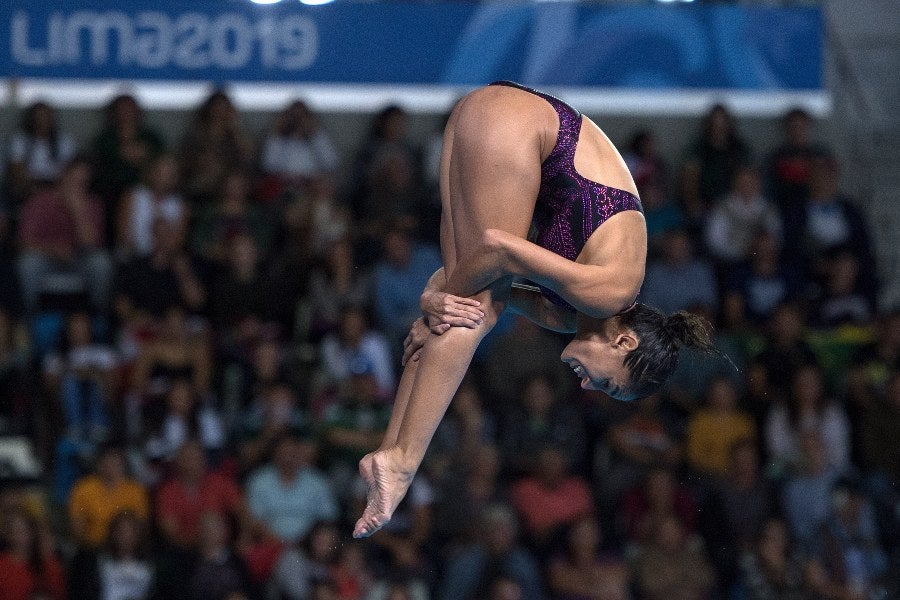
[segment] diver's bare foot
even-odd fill
[[[353,538],[364,538],[372,535],[388,522],[397,506],[405,495],[411,483],[415,471],[402,470],[398,447],[367,454],[360,462],[359,469],[361,475],[368,486],[367,504],[362,516],[357,522],[353,534]]]

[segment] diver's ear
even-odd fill
[[[624,352],[630,352],[638,348],[639,342],[634,332],[629,329],[619,333],[616,336],[613,340],[613,345],[615,348]]]

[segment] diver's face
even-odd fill
[[[614,399],[623,400],[631,400],[637,397],[628,390],[629,372],[624,363],[625,356],[633,349],[637,347],[638,341],[632,330],[616,331],[611,327],[584,322],[580,320],[576,337],[564,348],[561,358],[575,373],[581,380],[581,388],[601,391]]]

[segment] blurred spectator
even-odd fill
[[[629,600],[631,596],[630,574],[624,561],[617,555],[603,550],[599,523],[594,518],[586,517],[572,524],[568,532],[565,552],[551,561],[548,574],[550,590],[553,597],[575,600]]]
[[[538,600],[545,597],[541,581],[539,564],[530,553],[519,545],[516,518],[509,508],[501,504],[492,506],[483,511],[480,516],[479,540],[460,549],[445,565],[443,580],[438,589],[436,596],[438,600],[456,600],[483,597],[487,596],[490,583],[498,576],[504,576],[516,582],[521,588],[523,600]]]
[[[766,327],[767,340],[764,348],[752,361],[764,368],[770,394],[774,394],[783,399],[787,397],[796,373],[800,367],[817,363],[817,359],[810,346],[805,339],[805,315],[797,304],[788,302],[777,305]]]
[[[769,517],[775,514],[775,489],[760,471],[760,457],[756,443],[750,440],[740,440],[731,446],[728,468],[723,479],[714,489],[722,519],[716,521],[715,527],[720,530],[727,542],[726,547],[738,553],[750,548]]]
[[[256,596],[246,564],[234,551],[234,523],[221,514],[207,511],[201,518],[197,543],[198,551],[197,562],[189,580],[181,583],[187,587],[189,600],[247,600]]]
[[[762,195],[762,183],[758,170],[752,165],[745,164],[738,167],[735,171],[727,194],[718,200],[707,218],[705,229],[705,242],[714,259],[727,264],[733,264],[750,258],[753,241],[763,230],[780,241],[782,230],[781,216],[773,203]]]
[[[393,394],[395,386],[395,374],[387,341],[381,333],[369,326],[367,316],[363,308],[355,305],[347,305],[341,308],[339,326],[337,331],[326,336],[322,341],[320,348],[322,369],[326,385],[342,386],[349,383],[353,368],[360,369],[370,369],[374,372],[380,397],[386,398]]]
[[[587,456],[587,438],[580,414],[570,401],[559,396],[549,375],[537,370],[522,378],[521,401],[510,410],[504,423],[501,444],[505,466],[516,475],[530,470],[541,449],[548,445],[553,445],[564,453],[565,462],[574,470],[583,472]]]
[[[350,304],[364,306],[372,296],[372,277],[368,271],[358,268],[354,259],[353,246],[349,238],[343,237],[330,244],[323,259],[310,276],[310,310],[309,335],[312,340],[319,340],[325,334],[334,330],[338,327],[340,315],[340,307]]]
[[[29,385],[29,357],[27,340],[6,309],[0,306],[0,435],[12,433],[25,433],[30,431],[33,406],[29,400],[30,392]]]
[[[105,441],[113,425],[110,400],[115,396],[117,375],[118,357],[111,347],[96,341],[90,315],[84,312],[76,312],[68,316],[64,338],[60,351],[45,356],[43,367],[43,377],[46,388],[60,403],[65,420],[65,431],[57,445],[55,471],[55,496],[62,501],[66,499],[73,484],[80,473],[79,462],[92,459],[98,444]]]
[[[467,469],[473,457],[486,446],[494,446],[498,441],[497,424],[492,414],[486,411],[479,389],[472,378],[465,378],[457,390],[447,413],[438,426],[427,454],[427,469],[439,477],[458,466],[463,470]]]
[[[900,484],[900,412],[900,372],[894,370],[889,378],[885,395],[874,402],[872,406],[864,413],[860,432],[865,466],[871,476],[887,480],[886,487],[892,487]]]
[[[673,471],[664,467],[655,467],[648,472],[641,485],[633,487],[622,496],[618,517],[628,540],[633,543],[641,544],[649,541],[654,536],[655,527],[670,515],[675,515],[679,523],[679,529],[695,532],[697,517],[697,504],[692,493],[684,486],[677,481]]]
[[[281,554],[268,585],[268,597],[289,600],[304,600],[310,597],[311,590],[316,582],[328,580],[337,563],[339,550],[342,543],[337,525],[326,520],[315,524],[301,542],[288,548]]]
[[[834,328],[846,325],[867,326],[873,323],[876,298],[876,290],[866,287],[860,278],[860,262],[852,253],[844,251],[839,253],[827,262],[825,286],[820,297],[816,298],[814,321],[818,326],[824,328]]]
[[[117,275],[116,292],[116,313],[127,329],[148,329],[169,310],[175,307],[182,307],[192,312],[199,312],[206,303],[206,290],[198,274],[193,257],[185,250],[176,227],[165,220],[157,219],[154,224],[153,249],[148,257],[136,257],[119,266]]]
[[[787,253],[800,259],[813,274],[820,277],[825,274],[823,258],[831,251],[841,249],[849,250],[860,261],[862,284],[874,286],[876,267],[869,234],[862,212],[839,189],[839,167],[835,158],[829,155],[819,155],[812,159],[809,182],[809,199],[792,214],[786,215],[786,221],[791,223],[791,227],[785,231]]]
[[[310,414],[300,406],[294,389],[284,381],[274,380],[268,383],[260,383],[253,399],[240,419],[238,433],[240,457],[245,468],[252,468],[258,465],[264,456],[270,452],[281,437],[292,431],[302,431],[310,427]]]
[[[487,587],[489,591],[488,600],[522,600],[524,596],[521,585],[514,579],[508,576],[503,575],[499,575],[492,580]]]
[[[812,160],[824,151],[821,147],[815,144],[812,138],[813,119],[803,108],[793,108],[785,114],[782,121],[783,141],[771,154],[768,161],[768,177],[774,200],[781,209],[789,213],[803,202],[808,195]]]
[[[222,175],[221,184],[207,202],[198,208],[192,228],[191,245],[195,253],[211,261],[222,262],[227,260],[229,247],[233,244],[236,236],[243,234],[251,237],[259,251],[272,249],[272,242],[274,235],[274,224],[267,208],[249,202],[250,176],[246,171],[230,171]]]
[[[683,229],[687,225],[684,213],[672,197],[670,192],[663,182],[653,179],[645,179],[634,178],[638,189],[647,227],[649,258],[654,259],[660,256],[667,235],[674,231]]]
[[[149,518],[149,502],[146,489],[127,475],[126,469],[125,456],[122,448],[110,444],[101,449],[96,459],[95,474],[81,478],[76,484],[71,493],[68,504],[69,522],[77,543],[88,548],[97,548],[108,537],[110,524],[116,514],[127,510],[144,519]]]
[[[647,267],[646,277],[638,300],[667,313],[690,308],[698,304],[714,310],[718,304],[718,290],[715,275],[709,262],[702,258],[695,256],[691,240],[685,230],[675,230],[667,234],[660,259],[651,261]]]
[[[752,418],[738,408],[738,393],[731,381],[724,378],[717,378],[710,383],[706,397],[706,406],[695,413],[689,421],[686,434],[686,455],[689,465],[698,472],[716,476],[724,475],[728,467],[731,449],[736,442],[743,440],[756,440],[756,428]]]
[[[324,129],[305,102],[296,99],[284,108],[274,119],[271,130],[267,135],[263,146],[261,160],[263,173],[278,177],[282,184],[290,188],[302,188],[313,179],[332,174],[338,168],[338,155],[330,136]]]
[[[184,380],[191,385],[190,391],[194,394],[203,395],[209,393],[212,375],[212,359],[204,337],[200,334],[191,332],[184,310],[176,306],[166,311],[164,320],[156,338],[146,343],[142,346],[132,370],[132,389],[138,396],[137,400],[152,410],[155,406],[163,406],[161,401],[166,398],[177,380]],[[193,409],[193,402],[188,406]],[[186,408],[180,405],[178,409]]]
[[[421,293],[429,279],[442,265],[438,250],[430,244],[416,243],[413,239],[411,230],[396,222],[387,232],[383,240],[384,256],[375,264],[373,275],[374,310],[378,326],[386,336],[392,348],[396,348],[395,356],[399,359],[404,340],[414,320],[422,314],[419,302]]]
[[[821,560],[829,573],[833,575],[849,593],[871,598],[885,597],[881,582],[888,568],[888,556],[881,547],[873,506],[857,482],[851,479],[842,479],[837,482],[831,491],[831,509],[823,527],[821,540],[817,546],[820,550]]]
[[[528,538],[540,548],[545,550],[562,529],[594,511],[594,505],[589,484],[583,477],[571,474],[566,453],[558,446],[546,445],[537,452],[532,469],[510,485],[510,501],[523,522]]]
[[[734,301],[740,302],[744,312],[754,326],[758,326],[765,323],[777,306],[785,302],[794,301],[800,298],[805,286],[802,274],[788,261],[782,260],[781,245],[776,236],[765,230],[757,232],[753,239],[748,260],[731,268],[726,276],[727,296],[732,296]]]
[[[895,309],[880,316],[874,328],[876,339],[855,352],[846,378],[847,392],[852,405],[864,409],[870,406],[876,398],[885,394],[889,380],[894,372],[900,371],[900,309]]]
[[[69,600],[149,600],[154,592],[156,571],[151,552],[149,528],[145,520],[126,510],[117,514],[110,523],[109,533],[103,547],[95,552],[86,552],[76,558],[70,571]]]
[[[279,332],[278,311],[275,305],[284,299],[278,288],[278,282],[265,272],[259,249],[252,235],[243,232],[232,235],[224,255],[225,261],[210,287],[209,310],[212,323],[219,336],[220,347],[229,356],[240,356],[261,337],[274,335]]]
[[[209,202],[221,188],[230,174],[245,172],[254,166],[254,149],[252,140],[240,122],[240,116],[228,95],[223,90],[217,90],[208,97],[197,110],[180,144],[180,160],[185,192],[191,202],[202,204]]]
[[[41,293],[73,294],[88,294],[96,308],[102,310],[107,306],[113,266],[108,253],[103,249],[105,225],[102,203],[87,190],[93,166],[84,157],[76,157],[64,166],[57,185],[31,196],[23,206],[19,222],[19,238],[21,249],[18,260],[20,283],[26,308],[31,312],[40,310]]]
[[[656,137],[652,130],[638,130],[632,137],[627,149],[623,154],[623,158],[632,176],[636,182],[643,182],[652,183],[666,189],[668,181],[668,171],[666,163],[658,151]],[[641,198],[643,203],[643,192]]]
[[[324,475],[314,466],[317,448],[313,439],[290,433],[283,435],[275,444],[270,463],[251,473],[246,485],[248,503],[251,514],[262,527],[264,531],[285,542],[295,542],[305,537],[315,523],[322,520],[334,520],[339,516],[337,503]]]
[[[106,107],[104,127],[93,141],[91,153],[96,163],[93,182],[93,187],[106,203],[108,219],[115,214],[114,209],[125,191],[139,182],[141,174],[145,172],[153,158],[162,152],[164,145],[161,137],[156,131],[145,124],[143,112],[134,97],[129,95],[118,95]]]
[[[327,252],[332,245],[351,235],[353,227],[348,208],[338,200],[334,183],[330,177],[320,177],[310,181],[305,192],[294,196],[292,201],[284,207],[281,217],[282,236],[288,238],[283,242],[295,251],[308,254],[311,259],[320,260],[327,257]]]
[[[358,544],[342,544],[338,550],[337,563],[332,570],[332,576],[336,587],[339,600],[361,600],[371,588],[374,578],[366,561],[362,546]]]
[[[39,523],[36,518],[21,508],[16,508],[3,514],[2,547],[0,554],[0,597],[4,600],[64,600],[66,596],[64,574],[62,566],[44,540]]]
[[[802,438],[800,448],[803,456],[796,473],[789,477],[784,484],[782,492],[785,517],[802,550],[809,551],[815,547],[816,537],[829,514],[832,487],[839,477],[839,472],[828,463],[827,449],[817,432],[807,432]]]
[[[162,219],[169,223],[174,229],[178,238],[184,240],[186,233],[189,213],[180,193],[180,185],[177,159],[170,154],[159,154],[150,162],[142,182],[126,192],[117,216],[117,248],[121,256],[125,257],[150,255],[153,250],[153,230],[157,220]]]
[[[714,588],[715,576],[699,537],[687,534],[681,521],[673,514],[661,515],[656,519],[651,536],[641,548],[637,559],[636,572],[636,584],[645,600],[701,600],[708,597]]]
[[[850,425],[844,409],[837,403],[830,401],[825,395],[820,368],[813,365],[807,365],[798,369],[792,381],[791,392],[787,402],[773,405],[766,423],[765,434],[769,460],[782,469],[800,466],[801,458],[801,441],[806,433],[813,432],[820,437],[826,449],[825,459],[828,466],[839,472],[846,472],[850,467]]]
[[[739,133],[733,116],[724,105],[715,105],[704,117],[699,136],[693,141],[688,150],[689,157],[683,167],[681,176],[682,196],[686,212],[692,221],[701,221],[712,203],[725,195],[739,165],[745,162],[749,156],[749,149]]]
[[[783,521],[773,518],[766,521],[753,547],[744,553],[741,559],[741,573],[738,585],[739,593],[738,597],[748,600],[804,600],[809,597],[805,584],[804,565],[796,551],[791,545],[786,525]]]
[[[155,511],[159,529],[166,542],[176,547],[190,548],[195,546],[199,538],[201,520],[206,513],[214,513],[240,524],[246,516],[244,499],[236,483],[223,474],[209,470],[204,449],[198,441],[192,440],[183,444],[178,450],[173,462],[173,472],[157,490]]]
[[[360,361],[352,365],[349,383],[335,401],[324,410],[321,420],[322,438],[329,476],[336,491],[342,497],[348,492],[350,482],[357,477],[359,460],[368,453],[377,449],[382,440],[390,418],[390,406],[380,401],[374,370],[370,365]]]
[[[54,182],[61,173],[65,165],[76,155],[76,144],[74,138],[60,128],[55,111],[47,102],[38,101],[29,106],[23,113],[18,128],[9,139],[8,158],[4,182],[6,201],[11,207],[16,208],[39,187]]]

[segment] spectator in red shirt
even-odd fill
[[[244,500],[237,485],[226,476],[209,470],[203,448],[198,441],[193,440],[185,443],[178,452],[174,464],[174,474],[159,487],[156,498],[158,525],[167,541],[178,547],[191,547],[197,543],[203,514],[212,513],[241,520],[246,516]]]
[[[530,474],[513,483],[510,495],[511,503],[523,521],[527,533],[540,547],[548,542],[560,529],[593,512],[593,501],[588,483],[583,478],[570,474],[566,454],[557,447],[548,445],[540,450],[535,466]]]
[[[25,307],[32,312],[38,310],[41,292],[51,285],[50,276],[74,275],[76,280],[59,278],[54,287],[62,286],[64,292],[86,292],[97,309],[106,309],[113,265],[109,255],[104,248],[104,236],[105,224],[102,203],[87,190],[92,172],[91,163],[85,158],[77,157],[66,165],[56,186],[44,192],[35,193],[23,206],[19,223],[19,240],[21,247],[18,266]]]
[[[23,509],[14,509],[6,515],[2,539],[5,550],[0,553],[0,597],[4,600],[32,600],[37,598],[51,600],[65,600],[64,574],[61,564],[43,545],[39,522]]]

